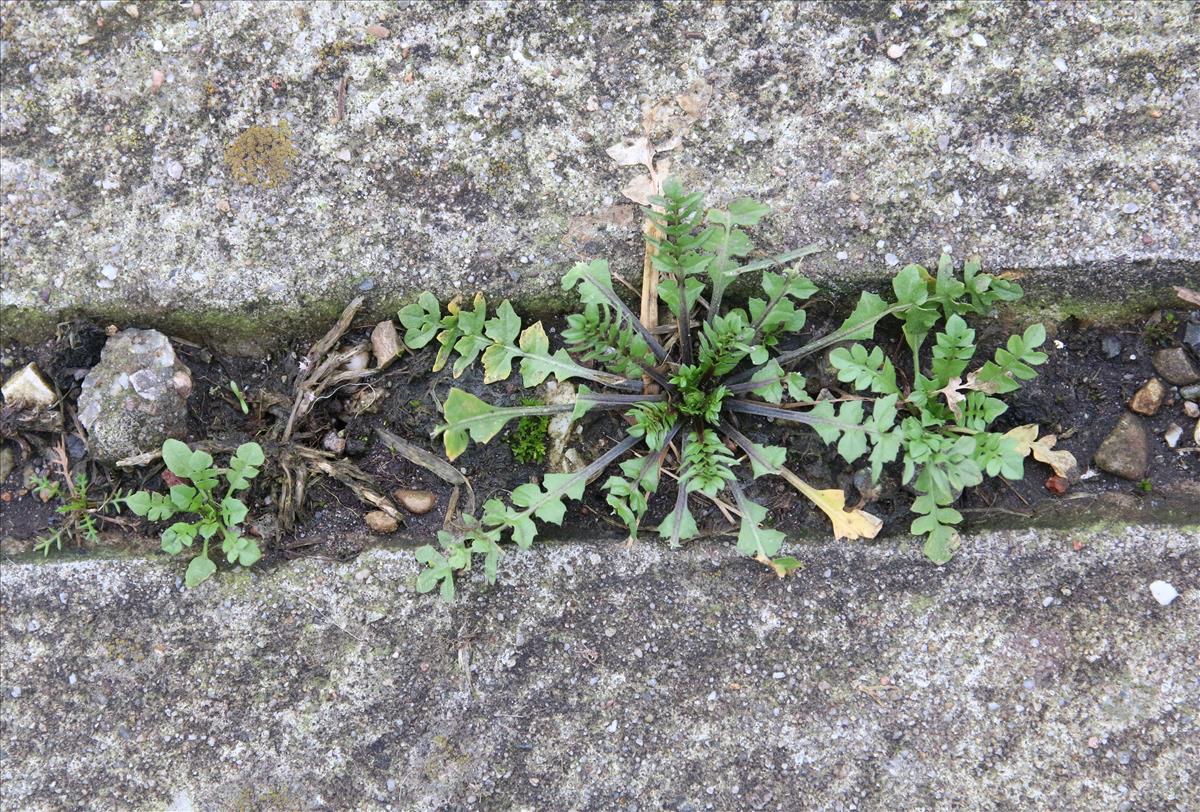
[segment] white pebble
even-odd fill
[[[1150,591],[1157,602],[1162,606],[1166,606],[1173,602],[1178,596],[1177,590],[1170,584],[1164,581],[1156,580],[1150,584]]]
[[[180,179],[183,173],[183,167],[180,162],[173,160],[168,162],[166,167],[168,175],[173,179],[176,180]]]
[[[970,41],[972,45],[978,48],[983,48],[987,46],[987,40],[983,35],[977,32],[973,32],[970,37]]]
[[[898,256],[893,253],[889,253],[885,255],[885,262],[889,267],[893,267],[899,264],[899,260]]]
[[[1068,68],[1067,64],[1063,58],[1059,57],[1054,59],[1053,63],[1057,70],[1063,73],[1067,72]]]
[[[614,720],[606,727],[606,731],[610,733],[615,733],[618,728],[618,724],[617,720]]]
[[[1126,203],[1122,208],[1123,213],[1128,214],[1133,214],[1139,211],[1140,207],[1138,204],[1130,202],[1132,203]]]

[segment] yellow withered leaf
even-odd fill
[[[1037,438],[1039,427],[1037,424],[1027,424],[1012,429],[1005,434],[1005,437],[1012,438],[1016,443],[1016,450],[1024,457],[1028,456],[1031,450],[1031,447]]]
[[[1078,463],[1071,452],[1060,450],[1053,450],[1057,440],[1056,435],[1048,435],[1038,438],[1039,426],[1035,424],[1027,424],[1008,431],[1005,436],[1014,439],[1016,443],[1016,449],[1024,458],[1031,453],[1035,460],[1051,466],[1057,475],[1069,479],[1074,477],[1078,471]]]
[[[1056,435],[1045,435],[1032,444],[1031,450],[1035,460],[1050,465],[1058,476],[1070,479],[1077,473],[1078,467],[1076,459],[1070,452],[1062,450],[1052,450],[1057,440]]]
[[[806,483],[786,468],[781,468],[779,473],[827,515],[832,523],[835,539],[847,539],[874,538],[882,528],[882,521],[877,517],[860,509],[849,511],[845,510],[845,494],[839,489],[816,489]]]

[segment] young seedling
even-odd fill
[[[162,446],[162,457],[169,471],[184,482],[172,486],[168,495],[140,490],[124,500],[131,511],[152,521],[164,521],[182,513],[196,515],[193,521],[176,521],[163,531],[161,536],[162,550],[176,555],[186,547],[190,549],[198,537],[202,544],[201,551],[192,558],[186,571],[185,581],[188,587],[195,587],[216,572],[216,565],[208,556],[209,542],[219,534],[227,562],[249,567],[262,556],[255,540],[240,533],[238,526],[246,517],[248,509],[234,494],[249,488],[264,461],[264,454],[258,443],[251,442],[240,445],[226,469],[214,468],[212,455],[200,450],[194,451],[178,440],[168,439]],[[222,475],[226,481],[225,496],[217,495]]]
[[[249,406],[240,388],[236,382],[231,380],[229,384],[231,392],[233,393],[237,400],[243,414],[249,414]]]
[[[86,473],[81,472],[71,475],[65,443],[61,440],[53,450],[52,459],[60,471],[61,483],[36,474],[31,480],[32,487],[45,502],[61,496],[65,499],[55,512],[61,517],[60,524],[35,541],[34,550],[48,556],[51,548],[61,552],[64,538],[73,538],[78,546],[85,541],[94,545],[100,541],[99,526],[102,522],[125,524],[123,519],[104,514],[119,513],[122,504],[125,500],[119,488],[96,499],[90,492],[90,481]]]
[[[563,288],[578,291],[583,310],[569,317],[562,348],[553,350],[541,322],[525,327],[507,301],[489,318],[482,294],[466,309],[456,299],[445,313],[429,293],[399,312],[407,344],[415,350],[437,340],[436,371],[455,357],[453,376],[481,360],[485,383],[507,380],[516,369],[524,388],[538,387],[549,377],[578,384],[576,401],[547,405],[499,407],[456,388],[444,400],[441,434],[449,460],[461,455],[471,441],[489,442],[513,419],[569,412],[575,420],[592,410],[622,411],[630,423],[626,436],[578,472],[545,474],[541,483],[520,485],[506,499],[488,499],[479,517],[465,517],[461,531],[439,533],[440,550],[425,545],[416,554],[425,567],[417,587],[454,597],[454,575],[481,557],[487,581],[494,581],[505,533],[522,549],[534,542],[538,522],[562,523],[568,499],[581,499],[586,487],[614,463],[621,471],[603,481],[606,500],[633,538],[637,536],[665,469],[679,482],[672,510],[655,529],[672,547],[699,534],[689,500],[707,498],[738,519],[737,549],[783,576],[800,563],[780,554],[785,535],[767,525],[767,509],[749,496],[753,485],[739,474],[748,466],[751,480],[767,475],[780,476],[828,517],[836,539],[874,538],[882,521],[862,509],[847,509],[842,490],[815,488],[788,467],[786,447],[757,443],[744,433],[740,421],[756,418],[809,426],[848,463],[865,460],[873,478],[903,454],[904,478],[919,494],[913,531],[927,535],[926,553],[935,561],[946,561],[958,540],[952,528],[962,517],[947,506],[986,473],[1019,479],[1022,461],[1014,440],[984,430],[1005,408],[993,395],[1014,390],[1046,356],[1035,351],[1045,338],[1039,325],[1012,339],[980,370],[962,378],[975,347],[962,313],[988,313],[994,301],[1018,298],[1019,287],[979,271],[978,261],[968,261],[961,281],[954,276],[949,258],[942,258],[936,278],[916,264],[905,267],[893,282],[894,302],[864,291],[852,313],[837,329],[787,350],[807,322],[803,304],[818,289],[790,264],[819,249],[810,246],[767,259],[746,261],[753,248],[746,231],[768,213],[768,207],[747,199],[705,212],[701,196],[669,180],[646,214],[653,226],[653,261],[660,274],[659,298],[676,320],[673,334],[665,341],[645,327],[615,290],[608,264],[602,260],[577,264],[563,279]],[[872,394],[855,397],[813,399],[795,363],[830,349],[840,379]],[[913,361],[912,385],[900,386],[894,365],[881,349],[846,343],[872,340],[877,323],[886,317],[898,318]],[[723,307],[724,295],[734,279],[761,271],[761,292],[741,307]],[[941,321],[929,377],[922,373],[919,350]],[[645,395],[642,378],[652,381],[658,391]]]

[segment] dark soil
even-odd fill
[[[1187,314],[1176,313],[1172,322],[1157,314],[1146,324],[1113,331],[1071,321],[1060,324],[1045,346],[1049,359],[1036,379],[1005,399],[1011,407],[995,424],[997,431],[1032,422],[1059,436],[1058,448],[1073,452],[1086,476],[1059,496],[1047,490],[1050,467],[1027,459],[1023,482],[990,479],[965,494],[959,505],[970,527],[1043,524],[1080,525],[1111,518],[1177,521],[1200,520],[1200,456],[1190,440],[1193,422],[1186,417],[1176,388],[1156,416],[1143,419],[1151,435],[1151,469],[1146,482],[1132,483],[1092,470],[1091,457],[1118,418],[1130,396],[1153,372],[1149,359],[1155,348],[1180,343]],[[304,511],[294,533],[274,541],[271,521],[251,522],[250,531],[264,535],[267,561],[299,556],[351,557],[369,546],[429,543],[446,518],[453,488],[433,474],[393,453],[374,433],[379,426],[439,455],[442,444],[430,434],[440,421],[440,403],[453,385],[503,404],[515,404],[525,392],[513,381],[485,387],[475,368],[454,380],[448,370],[430,374],[432,350],[406,354],[368,384],[385,392],[372,411],[356,416],[350,410],[351,387],[319,403],[296,438],[318,449],[330,430],[346,441],[345,457],[375,478],[383,494],[400,487],[434,492],[438,505],[424,516],[411,515],[396,534],[370,534],[362,518],[368,509],[343,484],[326,479],[311,483]],[[274,358],[225,358],[195,344],[175,343],[193,373],[189,442],[212,441],[232,445],[263,435],[277,419],[263,404],[289,402],[289,384],[304,348]],[[87,472],[95,493],[111,489],[163,488],[160,464],[128,472],[103,469],[89,462],[72,410],[84,372],[98,360],[105,335],[96,325],[73,324],[56,341],[5,356],[12,366],[34,360],[66,397],[68,434],[65,440],[74,472]],[[886,522],[880,539],[907,533],[912,494],[898,483],[899,465],[887,470],[877,494],[860,494],[854,472],[808,428],[743,419],[741,429],[756,441],[787,445],[790,467],[815,486],[843,488],[850,506],[859,503]],[[31,473],[58,477],[57,469],[34,448],[31,460],[9,439],[15,462],[11,475],[0,486],[0,543],[6,555],[28,554],[35,538],[60,521],[55,511],[60,501],[45,502],[28,487]],[[478,505],[542,474],[542,464],[520,464],[505,441],[515,424],[488,445],[473,444],[455,463],[472,484]],[[828,536],[828,520],[780,479],[768,477],[747,484],[748,495],[768,506],[777,527],[794,535]],[[568,536],[619,539],[626,534],[595,487],[575,510],[569,510],[562,529],[544,525],[543,538]],[[586,461],[624,437],[624,425],[614,412],[585,416],[575,446]],[[699,497],[689,503],[705,537],[720,536],[733,529],[713,504]],[[269,454],[267,468],[246,499],[253,517],[274,513]],[[115,527],[105,540],[122,548],[153,549],[157,529],[142,522],[143,538]],[[648,536],[673,504],[674,484],[665,478],[643,526]],[[1001,321],[976,322],[980,359],[1010,333]],[[804,371],[813,394],[824,386],[837,393],[841,384],[816,362]],[[900,336],[877,335],[900,371],[911,367],[900,353]],[[1179,450],[1170,450],[1160,435],[1173,422],[1186,429]],[[819,335],[834,324],[816,309],[809,317],[812,332]],[[245,415],[230,387],[235,380],[251,404]],[[1121,352],[1110,359],[1105,339],[1119,341]],[[366,337],[369,329],[352,329],[346,339]]]

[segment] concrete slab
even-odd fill
[[[839,295],[879,281],[904,262],[980,252],[987,267],[1021,274],[1036,306],[1108,320],[1171,297],[1172,283],[1200,283],[1200,125],[1200,26],[1191,3],[987,4],[613,3],[604,5],[206,2],[192,5],[100,3],[5,4],[2,40],[2,328],[5,337],[31,340],[75,314],[229,343],[320,331],[351,296],[366,290],[376,313],[387,313],[425,288],[444,298],[478,289],[518,297],[531,310],[560,307],[557,278],[576,259],[604,256],[635,278],[640,268],[636,210],[619,192],[637,171],[616,166],[604,148],[641,131],[644,108],[693,117],[667,156],[677,174],[721,203],[745,194],[764,199],[777,210],[759,241],[769,251],[820,241],[828,250],[810,261],[813,277]],[[235,183],[225,150],[249,127],[287,122],[298,155],[289,180],[269,190]],[[672,127],[654,126],[657,143]]]
[[[375,550],[346,565],[308,559],[269,571],[225,575],[192,592],[178,588],[179,565],[158,560],[91,560],[48,564],[4,562],[0,577],[2,788],[5,808],[236,809],[1195,809],[1200,801],[1200,535],[1193,528],[999,532],[970,538],[952,564],[940,569],[923,562],[916,544],[811,544],[797,549],[807,568],[789,581],[775,580],[725,547],[708,545],[677,551],[607,542],[549,545],[505,558],[502,585],[490,589],[472,578],[453,607],[413,592],[415,566],[408,552]],[[1164,607],[1150,591],[1154,580],[1169,582],[1180,596]]]

